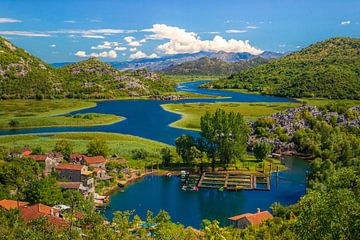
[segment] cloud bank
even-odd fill
[[[117,56],[117,55],[116,51],[112,50],[108,51],[108,52],[106,51],[98,53],[94,53],[88,54],[84,51],[79,51],[75,53],[75,56],[82,57],[90,57],[107,58],[116,58]]]
[[[231,39],[227,40],[222,37],[217,35],[211,40],[201,40],[197,34],[193,32],[188,32],[184,29],[176,27],[168,26],[164,24],[155,24],[152,28],[141,30],[144,32],[151,32],[151,35],[146,36],[147,39],[156,40],[165,40],[163,39],[170,40],[165,43],[158,46],[157,50],[165,54],[194,53],[201,51],[209,51],[242,52],[248,52],[255,55],[261,54],[263,51],[250,45],[249,40],[244,40],[246,41]]]

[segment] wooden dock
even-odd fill
[[[204,172],[201,176],[197,186],[200,188],[211,188],[216,189],[223,188],[230,191],[245,190],[263,190],[270,191],[270,177],[265,175],[260,175],[246,174],[241,172],[231,171],[226,171],[224,172]]]

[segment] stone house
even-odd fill
[[[59,163],[55,168],[57,172],[60,179],[65,179],[69,181],[70,182],[75,182],[79,183],[80,182],[83,186],[87,188],[86,191],[90,193],[91,193],[95,192],[94,185],[94,180],[92,176],[93,172],[92,171],[88,171],[88,167],[84,165],[76,164]]]
[[[40,155],[32,155],[26,156],[33,159],[37,162],[39,163],[43,163],[45,167],[44,172],[46,174],[47,174],[53,171],[56,165],[62,161],[63,160],[63,156],[61,154],[57,153],[48,153],[50,154]]]

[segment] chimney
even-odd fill
[[[50,215],[53,216],[54,216],[54,209],[52,207],[50,210]]]
[[[257,207],[257,213],[260,213],[261,212],[259,207],[258,209]]]

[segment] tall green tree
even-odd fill
[[[182,135],[176,139],[176,150],[177,152],[181,157],[185,163],[191,163],[192,159],[191,152],[191,148],[196,145],[195,140],[192,136],[184,134]]]
[[[213,168],[215,164],[216,157],[219,157],[220,161],[228,165],[233,159],[242,159],[246,151],[248,127],[241,114],[232,112],[228,113],[223,110],[219,109],[213,114],[207,112],[201,119],[201,148],[212,158]]]
[[[167,166],[168,165],[169,165],[173,157],[172,153],[170,149],[171,148],[166,147],[164,148],[162,148],[160,152],[163,162],[163,164]]]
[[[89,142],[89,143],[87,147],[87,154],[91,156],[97,156],[101,155],[102,156],[107,157],[109,153],[109,148],[107,142],[103,140],[96,139]]]
[[[65,159],[69,159],[71,154],[73,153],[73,146],[69,141],[63,140],[59,140],[61,141],[56,142],[54,149],[55,152],[59,152],[63,155]]]

